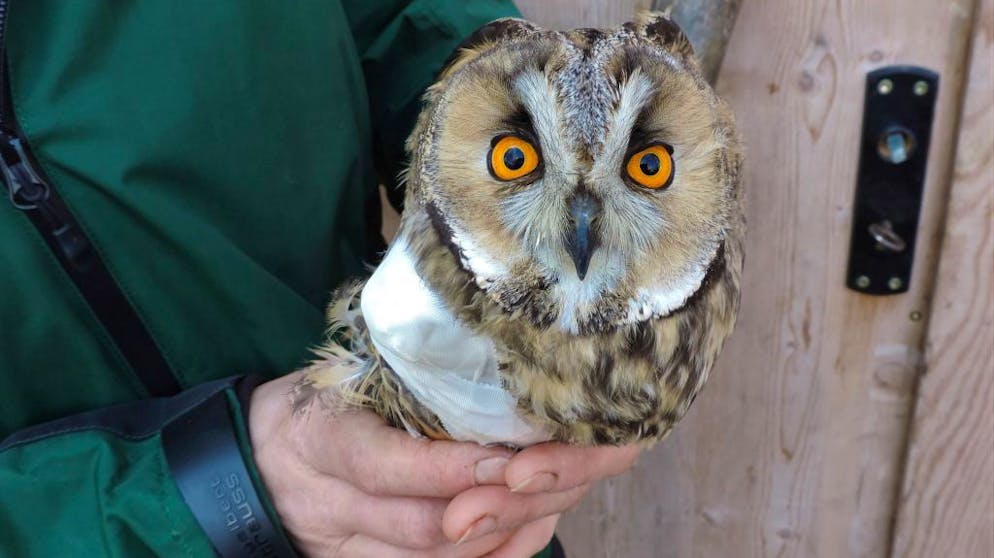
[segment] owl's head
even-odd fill
[[[517,311],[544,325],[555,323],[574,334],[664,316],[683,306],[701,286],[714,263],[722,257],[722,245],[738,212],[739,145],[731,114],[702,77],[686,36],[667,18],[658,14],[648,14],[615,30],[550,31],[518,19],[498,20],[480,29],[459,47],[426,95],[426,104],[409,142],[408,211],[422,207],[478,286],[509,312]]]

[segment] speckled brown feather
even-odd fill
[[[727,337],[733,330],[739,303],[739,284],[742,256],[739,236],[730,237],[715,260],[704,284],[684,307],[668,316],[580,336],[534,322],[526,304],[509,313],[478,288],[428,219],[411,220],[420,273],[454,309],[461,320],[497,341],[501,373],[507,389],[517,397],[521,414],[548,429],[558,441],[582,445],[620,444],[659,441],[684,414],[702,387]]]

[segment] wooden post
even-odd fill
[[[975,17],[972,55],[962,114],[935,291],[932,295],[925,354],[926,371],[916,392],[916,406],[900,495],[891,558],[922,558],[939,556],[977,558],[994,556],[994,415],[994,346],[994,229],[994,133],[994,56],[994,0],[980,0]]]
[[[704,74],[710,83],[714,84],[717,78],[728,42],[741,4],[741,0],[699,0],[695,1],[675,0],[653,0],[653,10],[669,12],[670,16],[684,31],[690,40],[701,63]]]

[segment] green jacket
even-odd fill
[[[377,177],[394,177],[403,163],[402,143],[419,108],[419,96],[458,41],[486,21],[515,12],[510,0],[257,0],[74,2],[54,0],[0,0],[1,56],[7,61],[0,96],[0,150],[7,200],[0,200],[0,380],[0,556],[208,556],[213,544],[229,555],[273,556],[286,543],[252,466],[243,419],[244,394],[257,382],[240,377],[250,372],[269,379],[301,366],[323,331],[323,308],[332,289],[344,278],[361,274],[376,246],[373,236]]]

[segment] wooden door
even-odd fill
[[[990,484],[977,505],[932,500],[944,487],[961,466],[972,471],[957,493],[969,498],[969,483],[992,480],[991,368],[992,310],[990,84],[990,1],[982,14],[974,14],[975,0],[744,0],[717,87],[734,108],[747,145],[748,235],[742,311],[739,324],[708,386],[675,434],[643,458],[632,473],[603,483],[559,528],[570,558],[617,557],[885,557],[891,554],[898,501],[915,509],[900,515],[897,556],[989,557],[994,545],[980,530],[992,512]],[[872,298],[844,288],[866,72],[898,63],[925,66],[942,75],[913,278],[908,294]],[[525,16],[552,27],[615,25],[650,2],[518,0]],[[958,253],[945,258],[936,302],[932,296],[958,137],[980,153],[964,160],[971,175],[957,179],[945,248]],[[972,94],[967,116],[979,120],[958,134],[971,33],[979,20],[975,71],[988,83]],[[915,420],[916,438],[904,494],[900,490],[918,381],[927,370],[937,379],[924,381]],[[943,554],[941,549],[966,530],[971,538],[960,554]],[[959,405],[945,397],[958,397],[971,408],[946,425],[943,414]],[[918,529],[958,527],[948,535],[916,533]],[[986,432],[970,453],[970,428]],[[971,454],[959,457],[943,454],[947,446]],[[929,353],[925,351],[926,325],[932,325]],[[977,330],[960,339],[958,324]],[[922,544],[931,545],[928,554],[908,550]],[[961,381],[964,366],[973,382]],[[953,441],[937,448],[936,439]]]

